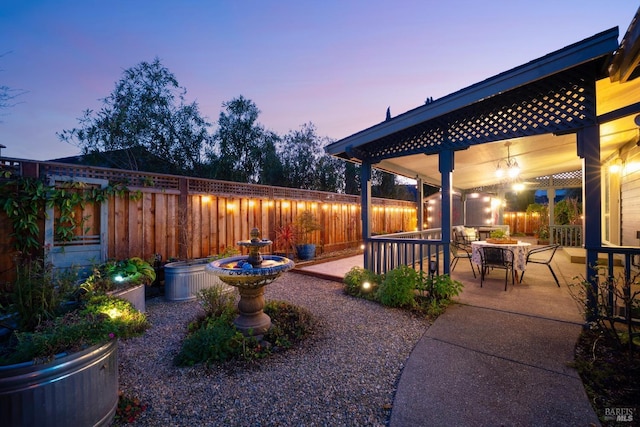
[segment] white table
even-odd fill
[[[472,262],[478,265],[482,265],[481,257],[479,249],[481,247],[493,247],[510,249],[513,253],[515,258],[514,263],[514,269],[520,271],[525,271],[527,254],[531,243],[521,242],[510,244],[502,244],[490,243],[486,241],[475,241],[471,242],[472,250]]]

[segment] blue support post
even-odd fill
[[[370,252],[371,224],[371,163],[367,161],[363,161],[361,167],[361,208],[362,230],[362,236],[365,247],[363,263],[365,269],[373,271],[373,266],[372,253]]]
[[[417,177],[417,194],[416,198],[417,210],[417,230],[421,232],[424,228],[424,187],[423,180]]]
[[[450,251],[449,246],[451,241],[452,219],[452,173],[454,166],[454,152],[450,149],[439,151],[439,171],[441,174],[442,191],[441,189],[441,229],[443,248],[443,270],[444,274],[450,274]]]
[[[598,252],[602,244],[602,234],[601,230],[602,218],[601,175],[599,127],[596,125],[579,130],[577,134],[578,155],[583,159],[583,217],[584,241],[586,252],[586,278],[591,285],[592,290],[587,299],[587,307],[590,314],[586,320],[592,321],[597,308],[597,299],[598,287],[597,268]]]

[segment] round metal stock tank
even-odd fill
[[[203,289],[208,288],[216,284],[225,287],[232,292],[233,288],[223,283],[214,275],[206,272],[205,268],[209,261],[208,259],[194,259],[196,260],[174,262],[166,264],[164,268],[165,274],[165,299],[169,301],[186,301],[195,299],[198,292]]]
[[[91,347],[83,351],[60,357],[47,364],[35,365],[30,362],[0,367],[0,424],[7,427],[20,426],[54,427],[79,426],[105,426],[110,424],[115,414],[118,402],[118,374],[117,341],[113,340],[104,345]]]
[[[147,285],[141,284],[140,285],[122,290],[119,290],[111,293],[112,295],[126,300],[132,303],[133,306],[139,311],[143,313],[146,312],[145,287]]]

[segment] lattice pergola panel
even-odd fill
[[[582,188],[582,170],[576,170],[574,171],[564,172],[551,175],[541,176],[533,178],[527,180],[526,188],[529,190],[543,190],[553,188]],[[511,184],[495,184],[495,185],[472,188],[465,191],[466,194],[477,193],[496,193],[509,188]]]
[[[432,154],[445,149],[464,149],[474,145],[514,138],[553,133],[567,132],[595,124],[596,120],[595,101],[595,64],[586,64],[492,97],[490,97],[445,115],[421,123],[358,148],[359,154],[375,162],[385,159],[420,153]]]

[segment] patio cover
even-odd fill
[[[597,80],[607,76],[612,55],[618,47],[618,31],[616,27],[559,50],[392,118],[327,146],[326,153],[358,163],[366,163],[376,168],[437,186],[442,184],[438,153],[449,150],[454,152],[452,163],[452,189],[464,192],[477,191],[496,184],[494,172],[497,162],[507,157],[506,140],[511,142],[511,157],[516,157],[522,171],[521,176],[525,181],[581,169],[582,161],[578,154],[576,135],[579,129],[597,125],[595,88]],[[605,144],[600,147],[600,158],[607,158],[615,149],[615,145],[609,146]]]

